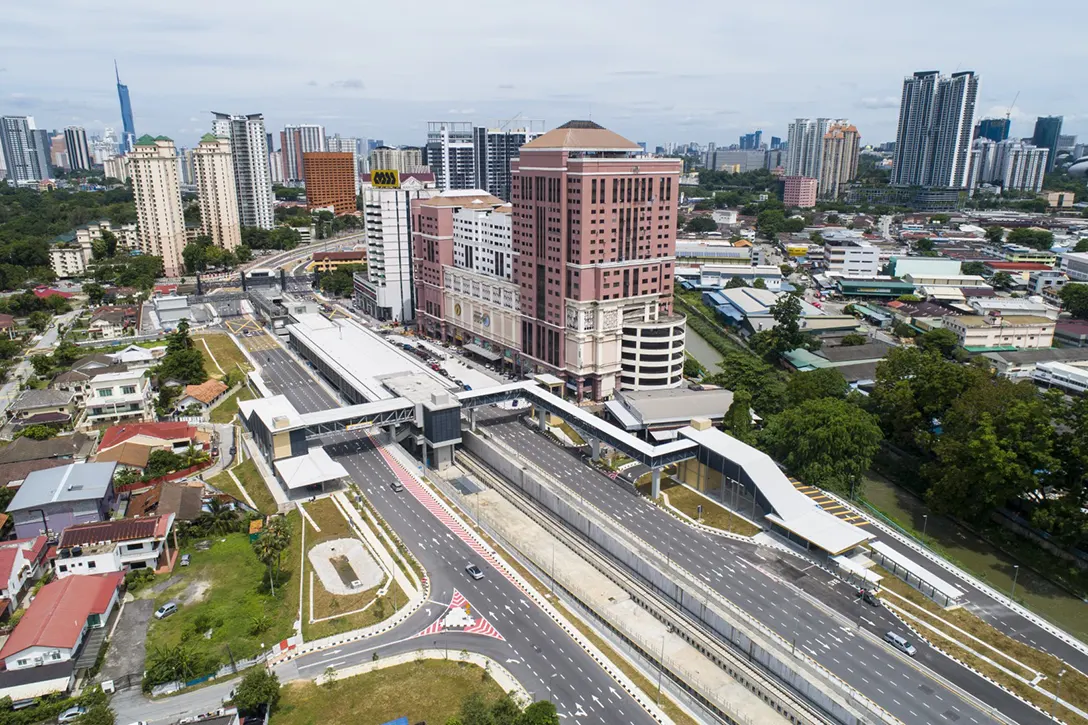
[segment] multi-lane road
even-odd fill
[[[458,521],[451,519],[425,487],[409,485],[397,494],[389,485],[398,478],[378,448],[360,432],[351,432],[328,437],[325,441],[326,450],[348,470],[351,477],[379,513],[390,524],[427,571],[431,588],[430,601],[408,620],[386,635],[306,655],[289,663],[305,678],[317,677],[329,666],[338,668],[398,652],[427,648],[466,649],[490,656],[509,670],[537,698],[552,700],[566,723],[650,723],[654,720],[512,579],[490,565]],[[286,396],[303,413],[340,406],[286,351],[277,348],[254,353],[267,387]],[[482,617],[494,627],[494,633],[443,632],[418,636],[445,612],[456,592],[468,600],[473,616]],[[480,564],[486,574],[482,580],[473,580],[463,570],[469,562]]]
[[[859,603],[852,588],[789,554],[697,531],[624,489],[573,454],[502,411],[481,411],[477,421],[535,466],[597,507],[600,511],[692,575],[698,577],[724,599],[750,613],[789,642],[793,642],[829,670],[905,722],[968,722],[979,723],[994,722],[990,707],[1019,723],[1048,723],[1045,716],[921,642],[915,642],[919,655],[911,662],[877,640],[889,629],[911,637],[888,612]],[[975,697],[978,702],[963,698],[941,681],[939,675]],[[859,632],[859,627],[875,635],[871,637]]]

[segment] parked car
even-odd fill
[[[85,708],[81,706],[74,706],[61,713],[57,721],[59,723],[71,723],[76,721],[80,718],[87,712]]]
[[[178,611],[178,605],[174,602],[167,602],[156,610],[154,614],[155,618],[160,620],[172,615]]]
[[[475,580],[480,580],[484,578],[484,575],[481,569],[475,564],[468,564],[465,568],[466,573]]]
[[[180,566],[185,567],[189,566],[191,562],[191,554],[182,554],[180,561]]]

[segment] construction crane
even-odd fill
[[[1018,98],[1020,91],[1017,91],[1012,102],[1009,107],[1006,113],[1006,121],[1010,121],[1011,112],[1013,109]]]

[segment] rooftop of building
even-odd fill
[[[314,252],[312,256],[312,261],[357,261],[366,259],[366,250],[350,250],[348,251]]]
[[[581,150],[624,152],[637,152],[642,150],[639,145],[607,129],[592,121],[582,120],[573,120],[545,133],[521,147],[522,150]]]
[[[985,357],[1010,365],[1019,365],[1051,361],[1068,362],[1075,362],[1088,361],[1088,348],[1039,348],[1010,351],[1005,351],[986,353]]]
[[[34,647],[74,649],[77,644],[90,615],[104,613],[124,578],[124,572],[115,572],[107,574],[67,577],[52,582],[42,587],[0,651],[0,660]]]
[[[186,439],[192,440],[196,434],[196,427],[184,422],[153,422],[149,423],[129,423],[108,428],[102,436],[99,449],[103,451],[137,436],[145,436],[159,439],[165,441],[178,441]]]
[[[228,386],[220,380],[210,379],[203,383],[196,385],[187,385],[184,390],[182,396],[184,398],[191,397],[207,405],[211,403],[228,390]]]
[[[74,398],[73,394],[68,392],[48,389],[33,389],[24,391],[9,407],[10,411],[15,412],[50,407],[60,407],[72,404]]]
[[[1054,325],[1055,321],[1043,316],[1029,315],[1009,315],[990,317],[978,315],[964,315],[953,318],[955,323],[965,327],[976,328],[1000,326]]]
[[[57,544],[58,550],[78,546],[86,546],[110,542],[119,542],[162,537],[166,535],[172,522],[170,515],[159,515],[150,517],[134,518],[125,518],[100,522],[95,522],[70,526],[63,531]]]
[[[421,201],[421,207],[466,207],[480,209],[489,207],[493,208],[505,205],[504,201],[480,189],[447,190],[440,195]]]
[[[733,403],[733,392],[727,389],[715,388],[699,390],[687,388],[666,390],[638,391],[624,391],[617,393],[616,399],[606,404],[610,412],[629,429],[654,425],[685,424],[694,417],[704,417],[715,419],[723,417]],[[631,424],[616,407],[622,406],[636,425]]]
[[[116,463],[77,463],[59,467],[35,471],[28,475],[8,506],[8,512],[25,510],[59,502],[69,502],[99,500],[111,489]]]
[[[38,441],[24,437],[18,438],[0,451],[0,464],[19,463],[40,460],[67,459],[88,456],[93,447],[94,438],[85,434],[77,432],[71,435],[63,435],[42,441]]]

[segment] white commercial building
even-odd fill
[[[879,275],[881,268],[880,249],[863,238],[852,238],[836,236],[833,240],[825,238],[824,251],[825,263],[829,272],[836,272],[845,277],[872,278]]]
[[[89,243],[85,248],[77,242],[65,243],[52,244],[49,249],[50,263],[51,268],[58,278],[68,278],[79,277],[84,274],[91,259],[91,251]]]
[[[273,229],[275,225],[274,204],[269,163],[269,150],[263,114],[233,115],[214,112],[213,133],[216,137],[227,138],[230,142],[239,212],[242,226]]]
[[[1036,383],[1050,387],[1059,387],[1067,392],[1082,395],[1088,393],[1088,369],[1059,362],[1043,362],[1036,365],[1031,377]]]
[[[495,207],[481,208],[464,207],[453,213],[454,244],[454,263],[456,267],[511,281],[513,270],[510,204]]]
[[[206,134],[192,153],[194,181],[196,185],[201,218],[201,234],[210,237],[213,243],[227,250],[233,250],[241,244],[240,218],[230,143],[226,138],[217,138],[211,134]]]
[[[177,156],[173,141],[164,137],[154,138],[146,135],[141,137],[127,157],[133,185],[138,223],[140,249],[144,254],[162,257],[165,276],[178,277],[183,273],[182,251],[186,244],[186,233],[181,196]]]
[[[995,315],[965,315],[943,317],[944,326],[956,334],[960,346],[972,351],[1003,347],[1014,347],[1019,349],[1048,348],[1052,346],[1055,327],[1055,322],[1045,317],[1030,315],[1011,315],[1007,316]]]
[[[758,280],[762,280],[767,289],[776,292],[781,289],[782,279],[781,269],[773,265],[723,265],[707,264],[698,269],[698,284],[702,287],[717,287],[724,288],[734,279],[742,280],[747,286],[752,286]],[[683,275],[678,268],[676,272],[678,277]]]
[[[408,322],[414,319],[414,286],[412,282],[412,256],[410,222],[410,206],[413,199],[428,199],[441,193],[435,186],[433,174],[405,174],[401,175],[400,188],[374,188],[366,185],[363,190],[363,212],[366,235],[367,271],[354,274],[354,305],[367,314],[382,320]]]
[[[1061,255],[1061,264],[1060,268],[1065,274],[1071,282],[1075,282],[1084,283],[1088,282],[1088,253],[1082,252],[1069,252]]]

